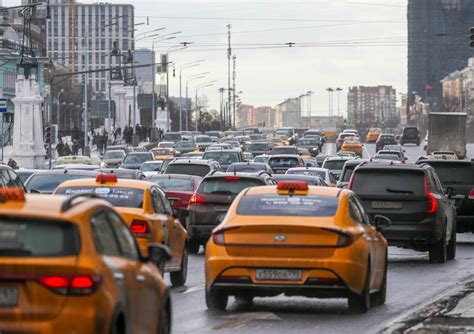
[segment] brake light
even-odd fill
[[[93,292],[101,282],[100,276],[77,275],[78,276],[41,276],[37,279],[39,283],[58,294],[65,295],[80,295],[89,294]]]
[[[200,195],[194,194],[193,194],[189,201],[188,205],[205,205],[206,203],[206,201]]]
[[[471,190],[468,196],[468,199],[473,200],[474,200],[474,189],[471,189]]]
[[[117,175],[111,174],[100,174],[96,176],[96,182],[99,183],[103,184],[109,182],[113,183],[116,182],[117,182]]]
[[[295,191],[295,190],[306,191],[309,189],[308,184],[305,182],[288,182],[280,181],[279,183],[278,181],[277,188],[278,190],[282,190]]]
[[[224,180],[229,181],[239,181],[241,179],[240,176],[233,175],[231,176],[226,176],[225,175]]]
[[[340,248],[349,246],[354,242],[354,238],[352,234],[344,232],[340,230],[329,228],[320,228],[323,230],[329,232],[334,233],[338,235],[338,239],[336,245],[334,246]]]
[[[0,202],[15,201],[20,202],[24,202],[25,200],[25,195],[23,189],[19,188],[2,188],[4,189],[0,189]]]
[[[150,235],[150,227],[147,221],[141,220],[133,220],[130,226],[131,232],[136,236],[142,236],[149,237]]]
[[[436,213],[437,209],[437,200],[435,196],[429,192],[428,183],[426,177],[426,175],[424,180],[425,184],[425,195],[428,201],[428,204],[426,213],[430,214],[435,213]]]
[[[214,230],[214,232],[212,234],[212,239],[213,241],[216,245],[225,246],[225,232],[226,232],[240,228],[240,226],[226,226],[228,227],[224,227]]]

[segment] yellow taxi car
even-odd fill
[[[169,158],[173,158],[175,156],[175,152],[173,148],[161,147],[156,147],[151,150],[151,154],[152,153],[155,160],[164,160]]]
[[[349,137],[348,139],[344,140],[344,141],[341,147],[340,152],[353,152],[360,157],[364,156],[363,155],[363,145],[358,138]]]
[[[325,297],[333,298],[340,297],[348,298],[349,309],[354,312],[365,312],[371,306],[385,303],[387,263],[387,242],[378,230],[391,224],[387,217],[377,216],[373,225],[356,196],[351,191],[333,188],[308,186],[307,182],[280,182],[275,186],[254,187],[242,191],[234,201],[224,220],[214,231],[207,245],[205,255],[205,270],[206,304],[209,309],[222,310],[226,308],[229,295],[249,302],[255,297],[276,296],[283,293],[288,296]]]
[[[451,151],[433,151],[428,157],[428,159],[433,160],[459,160],[459,159],[455,152]]]
[[[378,128],[370,128],[366,138],[367,143],[375,143],[377,140],[380,134],[382,134],[382,129]]]
[[[109,203],[90,195],[80,195],[67,198],[63,196],[25,195],[22,190],[18,189],[0,189],[0,242],[1,246],[0,261],[0,333],[144,333],[148,331],[156,333],[169,333],[171,321],[170,294],[155,263],[165,261],[170,255],[164,246],[150,244],[148,257],[140,254],[137,244],[124,220]]]
[[[188,253],[187,248],[187,233],[177,218],[169,202],[164,193],[157,185],[148,182],[135,180],[117,179],[117,175],[109,174],[100,174],[94,179],[84,179],[67,181],[59,185],[53,194],[66,195],[72,195],[88,193],[92,193],[110,202],[125,219],[134,235],[143,254],[147,254],[148,244],[155,243],[166,245],[170,250],[172,255],[170,261],[160,268],[164,272],[170,272],[170,278],[173,285],[180,286],[185,284],[187,276]]]

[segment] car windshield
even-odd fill
[[[80,238],[78,229],[75,225],[67,222],[52,221],[35,218],[29,219],[25,218],[5,217],[0,217],[0,257],[62,257],[78,255],[80,250]]]
[[[268,151],[268,148],[269,150],[268,144],[263,143],[265,144],[249,144],[246,146],[246,150],[249,151]]]
[[[245,172],[252,173],[260,171],[267,171],[267,169],[266,165],[262,164],[232,164],[227,170],[227,172]]]
[[[201,137],[196,137],[195,140],[196,143],[207,143],[212,142],[212,140],[210,136],[199,136]]]
[[[160,171],[160,169],[162,164],[161,162],[158,162],[154,163],[147,163],[143,164],[140,170],[145,172],[154,171]]]
[[[28,191],[35,190],[41,192],[52,192],[62,183],[66,181],[78,179],[93,178],[93,175],[79,175],[68,173],[61,174],[41,174],[33,175],[29,180],[25,186]]]
[[[191,179],[174,178],[172,177],[168,178],[164,177],[159,177],[161,178],[152,178],[147,181],[152,182],[156,184],[161,188],[166,191],[166,190],[175,191],[190,191],[190,192],[194,191],[194,181]]]
[[[122,159],[124,156],[123,152],[119,151],[107,151],[104,156],[104,160],[107,159]]]
[[[430,162],[429,164],[435,169],[438,176],[443,185],[450,186],[458,184],[463,184],[474,185],[474,168],[473,164],[469,163],[448,163],[444,162],[440,163],[436,162]]]
[[[405,195],[424,196],[425,189],[424,180],[424,174],[420,172],[389,170],[359,170],[354,176],[351,190],[360,195]]]
[[[324,162],[323,167],[324,168],[331,170],[342,170],[346,161],[347,160],[328,160]]]
[[[141,164],[147,161],[153,160],[149,154],[128,154],[125,158],[123,162],[125,164]]]
[[[242,178],[238,176],[232,176],[227,179],[227,177],[217,178],[211,178],[203,180],[197,192],[197,193],[211,195],[237,195],[244,189],[250,187],[261,186],[265,184],[258,179]]]
[[[176,148],[193,148],[195,147],[194,143],[190,142],[179,142],[178,144],[177,142]]]
[[[56,192],[57,195],[65,195],[70,196],[78,194],[92,193],[98,196],[112,204],[114,206],[118,207],[141,208],[143,207],[144,190],[131,188],[121,187],[93,186],[81,186],[77,187],[60,187]]]
[[[299,160],[296,158],[286,157],[288,158],[283,157],[279,157],[277,158],[271,158],[268,162],[271,168],[286,167],[290,168],[299,166]]]
[[[165,174],[175,174],[194,175],[203,177],[209,173],[211,168],[207,165],[195,164],[184,163],[182,164],[170,164],[167,168]]]
[[[270,156],[258,156],[254,158],[254,162],[265,163],[269,162]]]
[[[314,196],[315,195],[304,196],[284,196],[267,194],[269,195],[249,195],[242,197],[238,205],[237,214],[247,216],[272,216],[305,217],[329,217],[334,216],[338,208],[338,197]]]
[[[227,152],[218,151],[214,152],[206,152],[203,157],[204,160],[214,160],[218,162],[219,164],[224,165],[229,165],[231,164],[239,161],[239,156],[237,152]]]

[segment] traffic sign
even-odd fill
[[[7,112],[7,99],[0,99],[0,113],[3,113]]]

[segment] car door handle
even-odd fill
[[[123,273],[115,272],[113,275],[114,279],[120,281],[124,279],[124,277]]]
[[[145,280],[145,276],[143,275],[136,275],[136,280],[140,282],[144,282]]]

